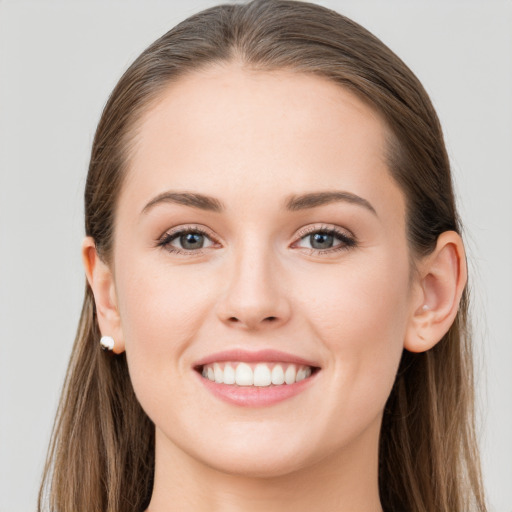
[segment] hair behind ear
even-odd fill
[[[441,340],[428,350],[416,354],[404,349],[395,382],[385,407],[379,447],[379,486],[383,504],[394,504],[385,511],[403,510],[456,512],[471,511],[486,512],[477,439],[475,430],[474,385],[471,334],[468,330],[466,314],[468,305],[467,292],[463,291],[458,312],[453,323]],[[462,474],[473,492],[460,492],[460,480]],[[431,482],[442,482],[442,485],[431,485]]]
[[[125,354],[113,357],[100,349],[99,340],[100,334],[96,319],[94,299],[91,289],[87,283],[81,317],[57,413],[39,495],[38,512],[42,512],[48,499],[49,510],[68,511],[82,511],[85,503],[87,512],[130,512],[134,510],[144,510],[150,501],[154,466],[154,426],[142,409],[135,396],[129,375]]]

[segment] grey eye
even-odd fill
[[[324,251],[329,252],[343,249],[347,249],[356,245],[355,239],[340,231],[333,229],[327,229],[319,229],[303,236],[300,239],[296,247],[301,247],[320,252]]]
[[[328,249],[333,247],[334,237],[332,234],[318,232],[313,234],[309,235],[309,239],[311,247],[315,249]]]
[[[179,236],[179,240],[182,248],[189,250],[199,249],[204,246],[205,236],[199,233],[187,233]]]
[[[159,245],[165,248],[170,252],[182,252],[192,253],[196,251],[213,246],[215,244],[208,235],[197,229],[188,229],[165,235],[158,245]]]

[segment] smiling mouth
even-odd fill
[[[320,370],[321,368],[305,365],[275,362],[270,363],[264,362],[257,363],[235,362],[217,362],[198,366],[194,369],[204,378],[218,384],[224,384],[234,386],[259,387],[267,387],[284,386],[293,384],[309,378]]]

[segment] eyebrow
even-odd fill
[[[302,210],[316,207],[336,202],[346,202],[364,207],[375,215],[377,215],[376,211],[369,201],[355,194],[344,191],[324,191],[320,192],[316,192],[299,195],[291,196],[286,203],[286,209],[292,211]]]
[[[147,213],[152,208],[158,204],[164,203],[179,204],[208,211],[221,212],[225,209],[223,204],[217,199],[213,197],[201,194],[188,192],[176,192],[168,191],[157,196],[148,203],[146,204],[141,213]]]
[[[321,191],[297,195],[293,195],[288,198],[285,203],[286,210],[291,211],[298,211],[312,208],[336,202],[346,202],[363,207],[377,216],[376,209],[365,199],[352,193],[344,191]],[[141,213],[146,213],[155,206],[162,203],[180,204],[185,206],[218,213],[225,211],[225,205],[219,200],[213,197],[197,193],[187,192],[177,192],[169,191],[160,194],[146,204]]]

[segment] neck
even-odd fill
[[[212,512],[233,512],[237,511],[252,512],[264,510],[268,512],[328,512],[382,512],[378,489],[378,444],[379,422],[364,433],[349,446],[315,463],[286,474],[267,478],[230,474],[209,467],[185,453],[172,443],[157,429],[156,436],[156,461],[154,487],[150,505],[146,512],[167,512],[174,509],[183,512],[207,511]]]

